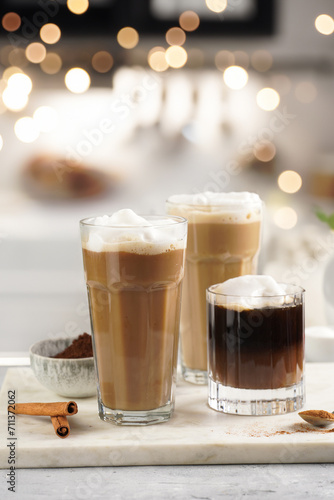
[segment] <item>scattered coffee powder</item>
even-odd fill
[[[87,358],[93,356],[92,343],[92,339],[90,334],[84,333],[77,338],[73,340],[73,341],[65,350],[52,357],[57,358],[70,359]]]

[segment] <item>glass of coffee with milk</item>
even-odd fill
[[[304,291],[300,286],[278,283],[270,276],[250,275],[235,278],[209,287],[207,291],[209,405],[213,409],[227,413],[246,415],[276,415],[298,410],[303,406],[304,398]]]
[[[197,194],[173,195],[167,201],[167,213],[184,217],[188,220],[188,242],[186,256],[186,265],[182,299],[181,322],[181,354],[182,372],[185,380],[194,383],[207,384],[207,344],[206,321],[206,289],[212,285],[242,275],[256,273],[260,243],[263,203],[257,194],[245,192],[217,193],[212,192],[206,192]]]
[[[167,421],[173,413],[177,361],[182,282],[184,274],[185,253],[187,236],[187,220],[177,216],[139,216],[131,210],[125,209],[110,215],[85,219],[80,222],[84,267],[89,303],[95,364],[98,382],[98,406],[100,419],[122,425],[145,425]]]

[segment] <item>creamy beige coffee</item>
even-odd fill
[[[90,238],[83,242],[83,257],[90,309],[101,406],[105,411],[112,410],[114,417],[121,413],[124,421],[126,413],[149,412],[169,405],[172,411],[174,400],[174,389],[176,373],[182,281],[184,272],[186,221],[180,231],[179,224],[166,216],[162,221],[150,220],[148,226],[111,228],[107,226],[92,233]],[[130,219],[133,224],[138,221],[130,213]],[[143,421],[146,417],[139,417],[139,423],[153,423]]]
[[[186,265],[181,314],[181,345],[183,372],[186,379],[193,382],[204,383],[206,378],[207,362],[206,303],[206,289],[216,283],[245,274],[255,274],[257,266],[257,259],[260,246],[261,221],[262,217],[262,203],[258,195],[251,193],[214,193],[208,192],[197,195],[177,195],[170,197],[167,203],[167,210],[169,214],[180,215],[188,219],[188,242],[186,256]]]

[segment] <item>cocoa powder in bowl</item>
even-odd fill
[[[73,340],[73,342],[65,349],[61,352],[52,357],[55,358],[68,359],[75,359],[93,357],[92,343],[92,339],[90,334],[84,333],[77,338]]]

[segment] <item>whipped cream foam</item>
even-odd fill
[[[246,192],[215,192],[207,191],[202,193],[174,195],[170,197],[167,202],[168,212],[186,217],[191,222],[235,223],[239,222],[244,223],[261,220],[262,214],[262,201],[256,193]]]
[[[222,283],[210,287],[210,291],[215,292],[215,296],[208,294],[209,300],[220,305],[224,305],[230,308],[239,310],[246,309],[251,309],[269,307],[278,307],[289,304],[293,301],[293,297],[288,293],[293,294],[290,289],[294,288],[292,285],[279,283],[268,275],[246,275],[230,279]]]
[[[179,221],[167,216],[154,216],[146,218],[138,215],[130,209],[123,209],[110,215],[105,215],[84,220],[82,226],[82,245],[85,249],[96,252],[111,251],[123,251],[142,254],[157,254],[181,248],[185,248],[186,242],[185,234],[186,230],[186,226],[178,223]]]

